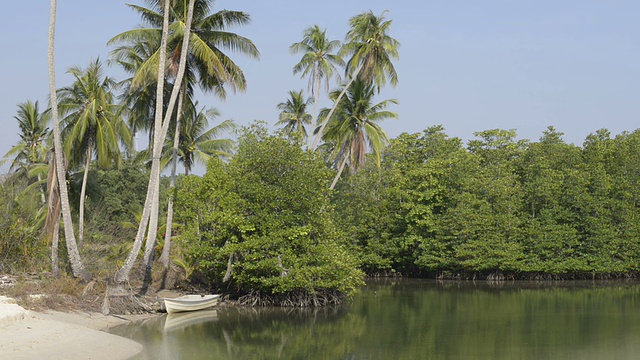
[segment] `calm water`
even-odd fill
[[[164,316],[114,328],[110,332],[134,339],[146,346],[142,359],[394,359],[640,359],[640,283],[616,283],[586,282],[494,284],[401,280],[369,283],[351,304],[338,309],[302,310],[220,308],[216,310]]]

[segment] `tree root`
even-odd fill
[[[242,306],[259,307],[267,306],[290,307],[319,307],[336,306],[342,304],[346,297],[341,293],[334,291],[323,290],[314,292],[298,291],[294,291],[283,294],[265,294],[258,291],[253,291],[243,296],[238,299],[238,304]]]

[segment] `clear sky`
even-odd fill
[[[307,81],[293,75],[291,70],[302,55],[291,55],[287,47],[300,40],[304,28],[317,24],[326,29],[330,39],[344,40],[350,17],[369,10],[377,14],[386,9],[393,23],[390,34],[401,42],[400,59],[396,64],[400,82],[395,89],[387,87],[377,100],[396,98],[400,103],[390,109],[399,113],[399,119],[381,123],[391,138],[405,132],[419,132],[431,125],[442,124],[449,136],[470,140],[474,132],[496,128],[516,130],[519,138],[537,141],[545,128],[552,125],[565,134],[565,141],[581,145],[588,134],[602,128],[608,128],[613,135],[637,129],[640,116],[640,21],[640,1],[634,0],[485,0],[435,1],[413,0],[327,0],[314,2],[297,0],[251,1],[218,0],[213,11],[223,9],[240,10],[251,14],[252,22],[249,26],[229,29],[252,40],[261,52],[260,61],[253,61],[237,55],[231,56],[244,70],[248,83],[248,92],[229,96],[225,103],[212,96],[200,97],[200,104],[218,108],[224,120],[230,118],[242,125],[257,119],[274,124],[278,115],[276,104],[285,100],[289,90],[306,89]],[[5,2],[0,30],[3,34],[0,72],[3,89],[0,99],[0,156],[18,141],[18,127],[14,118],[18,104],[29,99],[47,103],[47,36],[49,1],[22,0]],[[74,64],[86,68],[91,58],[107,59],[111,49],[105,43],[114,35],[140,25],[139,17],[120,0],[59,0],[56,39],[57,88],[69,85],[72,79],[64,72]],[[107,74],[121,80],[125,76],[118,68],[107,68]],[[143,0],[130,0],[135,4],[144,5]]]

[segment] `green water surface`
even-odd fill
[[[110,332],[139,341],[146,347],[141,359],[451,359],[640,359],[640,284],[627,282],[494,283],[478,282],[444,282],[421,280],[387,280],[369,283],[351,303],[336,309],[250,309],[222,307],[210,311],[167,315],[114,328]]]

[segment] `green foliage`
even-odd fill
[[[371,274],[400,272],[409,275],[473,275],[510,274],[516,276],[539,276],[581,277],[620,275],[638,271],[640,256],[639,230],[640,136],[638,132],[622,134],[613,139],[605,129],[588,136],[583,148],[564,143],[561,134],[551,127],[544,132],[539,142],[517,139],[514,130],[480,131],[464,150],[459,139],[449,139],[438,125],[425,130],[423,134],[403,134],[393,140],[384,155],[380,171],[364,171],[340,186],[334,198],[340,224],[349,235],[351,247],[362,261],[362,268]]]
[[[47,266],[48,252],[47,244],[42,235],[40,218],[38,210],[40,206],[40,198],[34,194],[24,193],[21,182],[0,183],[0,228],[2,232],[0,239],[0,273],[11,273],[31,271],[41,271]]]
[[[252,292],[280,295],[302,291],[311,294],[317,291],[330,291],[350,296],[361,283],[363,274],[358,270],[355,257],[341,245],[341,235],[330,217],[331,209],[328,190],[330,171],[316,155],[302,150],[297,144],[279,137],[267,135],[265,129],[258,125],[246,130],[240,139],[238,154],[227,164],[215,159],[209,163],[206,174],[200,179],[188,177],[178,194],[176,216],[187,225],[180,241],[186,253],[195,258],[198,270],[210,283],[221,285],[227,281],[240,295]]]

